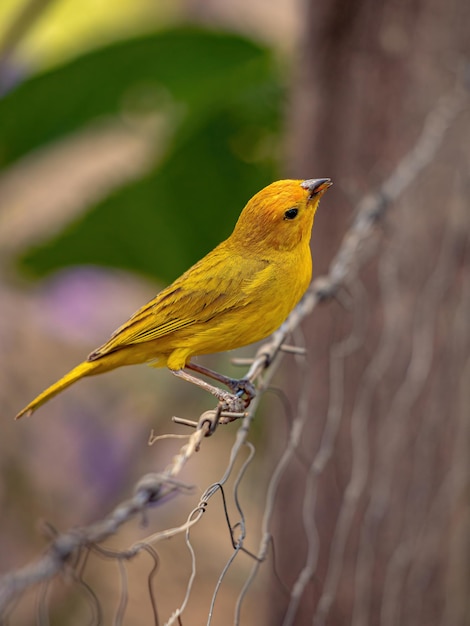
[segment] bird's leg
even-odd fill
[[[215,396],[223,405],[222,409],[232,413],[243,413],[246,407],[246,402],[237,395],[232,394],[208,383],[186,372],[182,369],[178,370],[170,370],[172,374],[180,378],[196,385]]]
[[[231,378],[205,367],[200,365],[189,362],[186,366],[187,369],[190,369],[215,380],[225,385],[235,394],[240,396],[245,395],[247,398],[249,404],[256,394],[255,386],[247,379],[237,379]]]

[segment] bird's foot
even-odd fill
[[[246,403],[245,408],[249,406],[249,405],[256,395],[256,389],[254,385],[250,380],[242,378],[243,379],[228,379],[227,386],[230,388],[234,395],[244,399]]]
[[[187,368],[211,378],[228,387],[231,391],[233,395],[240,397],[244,397],[246,403],[245,408],[249,405],[251,401],[256,395],[256,389],[252,382],[247,378],[237,379],[231,378],[195,363],[188,363]]]
[[[215,379],[223,383],[231,389],[232,393],[211,384],[194,376],[183,370],[169,370],[176,376],[196,385],[215,396],[219,403],[219,411],[228,414],[233,414],[233,418],[226,421],[240,418],[256,394],[254,385],[247,379],[233,379],[211,372],[210,373],[218,377]],[[208,369],[193,366],[190,368],[207,375]]]
[[[232,379],[227,385],[232,389],[233,393],[221,392],[219,399],[219,404],[221,411],[220,423],[229,423],[244,416],[246,410],[256,394],[255,386],[249,380],[245,379],[236,380]]]

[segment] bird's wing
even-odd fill
[[[88,359],[93,360],[123,347],[157,339],[196,323],[206,323],[227,311],[245,307],[251,300],[258,284],[263,281],[263,275],[270,270],[269,261],[260,259],[248,261],[241,256],[235,260],[219,253],[215,249],[169,286],[163,290],[152,300],[136,312],[128,321],[115,331],[108,341],[90,355]]]

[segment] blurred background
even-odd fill
[[[307,398],[308,416],[296,453],[281,471],[269,524],[273,549],[243,601],[240,624],[470,624],[468,467],[470,406],[469,105],[470,5],[464,1],[361,0],[311,3],[285,0],[116,0],[2,0],[0,10],[0,574],[8,573],[37,557],[55,533],[99,519],[128,494],[142,474],[163,469],[182,444],[169,439],[147,447],[149,432],[187,434],[169,421],[173,414],[193,420],[213,402],[164,371],[135,366],[81,382],[43,407],[31,420],[11,421],[20,408],[104,341],[132,312],[230,233],[241,208],[256,191],[277,178],[332,177],[335,185],[322,202],[312,238],[315,276],[326,273],[362,197],[378,188],[415,145],[431,112],[446,98],[461,92],[457,113],[429,165],[400,196],[363,252],[363,269],[351,273],[340,297],[316,310],[302,328],[309,374],[285,361],[249,435],[257,450],[239,492],[248,524],[246,549],[257,552],[269,488],[292,431],[299,395]],[[69,624],[100,623],[89,606],[100,606],[103,624],[117,624],[116,610],[126,588],[125,624],[154,623],[147,583],[154,563],[143,554],[127,565],[127,583],[113,559],[92,552],[74,584],[77,568],[66,579],[23,595],[4,618],[4,624]],[[152,532],[183,523],[205,488],[222,477],[238,425],[218,429],[179,477],[196,489],[151,511],[148,518],[126,526],[107,547],[120,551]],[[182,623],[207,624],[212,595],[232,548],[221,500],[210,507],[193,532],[198,564],[196,581]],[[182,536],[158,544],[158,571],[153,584],[161,624],[167,621],[186,593],[192,564]],[[234,607],[255,561],[247,553],[237,560],[220,586],[210,624],[234,623]],[[205,358],[203,363],[237,376],[228,354]]]

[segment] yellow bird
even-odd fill
[[[312,264],[309,242],[315,214],[321,196],[333,183],[327,178],[304,180],[279,180],[261,190],[245,206],[231,235],[139,310],[123,325],[117,329],[105,344],[92,352],[87,359],[43,392],[18,413],[16,420],[25,414],[30,415],[41,405],[80,378],[103,373],[124,365],[148,363],[156,367],[167,366],[172,373],[205,389],[229,406],[239,398],[187,372],[185,368],[201,373],[225,384],[235,393],[248,395],[248,402],[254,394],[249,381],[237,381],[190,362],[193,356],[230,350],[264,339],[279,327],[304,294],[311,280]]]

